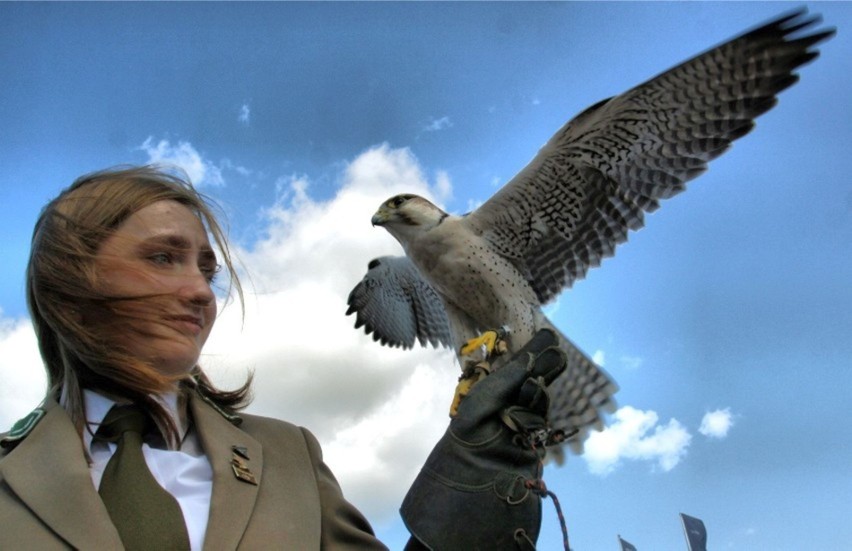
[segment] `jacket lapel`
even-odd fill
[[[254,509],[259,486],[262,482],[263,459],[262,446],[253,438],[233,425],[222,414],[196,395],[191,395],[190,407],[201,444],[211,464],[213,472],[213,485],[209,518],[205,540],[204,549],[236,549],[243,536]]]
[[[75,548],[88,549],[122,549],[121,541],[93,484],[78,434],[66,413],[55,401],[50,401],[44,405],[46,415],[2,462],[3,475],[10,488],[39,518],[57,534]]]

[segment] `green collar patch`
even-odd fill
[[[46,411],[41,408],[37,408],[15,423],[7,435],[0,441],[0,445],[4,448],[12,448],[27,436],[45,415]]]
[[[240,426],[242,422],[242,418],[236,414],[227,412],[206,395],[199,391],[196,391],[196,395],[221,415],[232,424],[235,426]]]

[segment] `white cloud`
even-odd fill
[[[658,414],[653,411],[643,411],[627,405],[618,409],[613,416],[613,422],[601,432],[593,432],[586,441],[584,458],[593,474],[605,475],[611,473],[619,466],[622,460],[649,461],[664,471],[672,470],[685,455],[692,437],[679,421],[672,419],[665,425],[658,424]]]
[[[243,104],[240,109],[239,115],[238,117],[238,121],[246,125],[250,124],[250,116],[251,118],[250,106],[247,104]]]
[[[734,423],[733,416],[729,408],[725,408],[706,413],[703,418],[699,430],[700,433],[710,438],[722,439],[726,437],[730,429]]]
[[[434,186],[434,190],[437,196],[442,200],[446,201],[452,197],[452,185],[448,174],[444,171],[438,171]]]
[[[253,173],[251,170],[243,166],[235,164],[228,158],[224,158],[220,163],[220,171],[223,169],[232,170],[243,176],[249,176]]]
[[[424,128],[425,131],[439,131],[453,126],[453,124],[448,116],[445,116],[438,119],[431,118],[428,124]]]
[[[308,427],[320,439],[326,458],[348,496],[373,522],[395,517],[401,498],[448,422],[447,411],[458,373],[453,355],[447,351],[417,349],[408,351],[383,348],[354,326],[354,316],[345,316],[347,294],[365,273],[368,262],[378,255],[403,253],[389,233],[371,226],[370,217],[381,202],[398,193],[413,192],[435,199],[452,191],[447,175],[438,175],[438,182],[428,183],[411,151],[382,145],[366,150],[344,168],[338,193],[326,202],[313,199],[308,178],[292,174],[278,179],[276,203],[264,211],[265,229],[261,238],[247,249],[236,251],[249,273],[245,321],[241,320],[239,308],[232,304],[222,312],[206,349],[203,363],[223,386],[236,386],[247,369],[255,369],[255,402],[248,411],[287,420]]]
[[[37,347],[35,335],[29,320],[4,318],[0,309],[0,382],[0,431],[6,431],[16,421],[28,413],[40,403],[44,397],[46,389],[46,376]]]
[[[592,357],[593,362],[595,362],[598,366],[605,367],[605,353],[602,349],[597,349],[594,353]]]
[[[222,173],[222,169],[203,157],[190,143],[180,141],[174,146],[167,140],[163,139],[155,143],[153,137],[148,137],[139,148],[148,154],[148,163],[176,165],[185,171],[194,185],[198,187],[209,186],[223,186],[225,182]]]

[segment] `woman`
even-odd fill
[[[215,389],[197,362],[216,317],[216,299],[210,287],[221,267],[228,271],[231,290],[241,299],[242,293],[223,234],[209,204],[187,182],[154,166],[105,171],[82,177],[45,207],[35,227],[27,277],[28,302],[50,387],[44,404],[0,439],[0,548],[65,549],[151,549],[384,548],[360,513],[348,503],[322,457],[318,442],[308,431],[285,422],[236,412],[249,402],[250,379],[236,391]],[[413,535],[409,548],[532,546],[540,524],[540,502],[533,489],[540,469],[538,442],[529,436],[545,426],[547,399],[544,387],[564,369],[564,358],[553,346],[553,335],[541,335],[511,364],[485,379],[468,396],[407,496],[401,513]]]

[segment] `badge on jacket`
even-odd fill
[[[0,441],[0,447],[6,449],[10,449],[14,447],[28,435],[45,415],[46,411],[41,408],[37,408],[15,423],[10,430]]]

